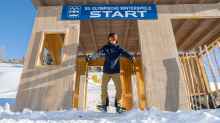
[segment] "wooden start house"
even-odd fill
[[[81,108],[82,92],[85,91],[84,108],[86,108],[87,98],[92,98],[87,96],[87,81],[83,90],[86,65],[85,56],[94,53],[107,44],[108,40],[107,38],[109,33],[117,33],[119,44],[131,54],[135,55],[136,61],[134,65],[137,85],[137,92],[139,107],[141,109],[154,107],[161,110],[170,111],[176,111],[180,109],[186,110],[197,109],[201,109],[201,102],[200,97],[203,95],[215,94],[210,91],[209,81],[204,66],[203,56],[208,54],[213,48],[218,46],[220,35],[220,7],[219,0],[30,0],[38,11],[36,17],[25,61],[14,106],[12,111],[22,111],[24,107],[36,111],[47,111],[68,110],[72,108]],[[117,13],[118,19],[96,19],[66,20],[61,19],[65,13],[63,8],[67,5],[72,6],[118,6],[122,5],[127,6],[132,5],[155,6],[157,13],[157,19],[128,19],[129,16]],[[135,91],[132,92],[134,85],[131,61],[122,56],[120,58],[121,76],[123,92],[123,105],[127,110],[131,110],[135,101]],[[53,56],[53,65],[46,65],[42,61],[45,50]],[[98,66],[103,66],[105,58],[103,56],[93,61],[89,62],[89,67]],[[95,18],[102,15],[99,13],[93,13]],[[149,13],[140,12],[139,15],[142,16]],[[219,95],[218,86],[216,93],[220,101]],[[80,11],[73,9],[72,13]],[[108,13],[112,18],[114,13]],[[209,64],[211,70],[213,64]],[[72,17],[79,15],[70,15]],[[216,75],[212,74],[214,79]],[[199,101],[195,99],[199,97]],[[207,104],[210,103],[206,99]],[[129,14],[135,17],[136,15]]]

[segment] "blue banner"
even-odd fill
[[[158,19],[157,13],[156,6],[155,4],[112,4],[110,5],[64,5],[63,8],[62,13],[61,20],[94,20],[113,19]]]

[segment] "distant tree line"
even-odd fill
[[[4,59],[0,61],[0,63],[5,63],[18,64],[23,64],[24,66],[25,59],[24,55],[21,59],[13,58],[11,61],[10,59],[6,60]]]
[[[103,67],[89,67],[89,72],[103,72]]]

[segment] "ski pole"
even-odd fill
[[[84,85],[83,96],[82,100],[81,111],[83,111],[83,104],[84,100],[85,88],[86,81],[86,77],[87,73],[86,75],[87,71],[88,63],[87,61],[85,72],[85,78]]]
[[[135,90],[136,102],[137,110],[139,108],[137,95],[136,84],[136,83],[135,79],[136,81],[135,76],[136,76],[134,72],[134,66],[132,61],[133,74],[134,78],[133,76],[134,80],[134,86]],[[134,104],[133,107],[134,109]]]

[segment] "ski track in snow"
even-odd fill
[[[0,64],[0,123],[57,123],[61,122],[66,123],[92,123],[96,122],[103,123],[107,122],[108,123],[118,122],[119,123],[154,123],[220,123],[220,109],[212,110],[206,109],[195,111],[180,110],[176,112],[161,111],[155,108],[150,108],[149,110],[145,109],[143,111],[139,110],[132,110],[121,114],[115,113],[114,100],[115,92],[115,87],[113,81],[111,80],[108,85],[109,99],[110,100],[108,109],[108,113],[102,113],[96,110],[96,106],[101,104],[101,83],[94,83],[92,79],[92,75],[98,75],[98,79],[101,79],[103,73],[94,72],[96,73],[89,73],[88,93],[87,102],[87,109],[84,111],[77,111],[77,109],[66,110],[60,111],[32,111],[26,108],[21,112],[11,112],[13,106],[19,81],[23,66],[19,65],[5,64]],[[212,91],[214,88],[214,83],[211,83]]]

